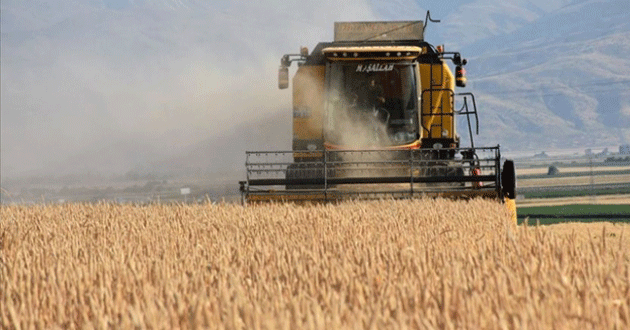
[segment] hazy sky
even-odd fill
[[[128,1],[85,1],[63,3],[2,1],[2,176],[41,172],[41,170],[64,171],[89,170],[107,172],[124,171],[138,163],[153,161],[177,153],[193,143],[212,137],[226,135],[239,124],[256,121],[280,111],[290,112],[291,92],[277,90],[277,70],[282,53],[297,52],[301,45],[312,47],[318,41],[332,39],[334,20],[375,20],[371,6],[362,0],[349,3],[333,1],[241,1],[210,3],[198,1]],[[107,150],[116,159],[100,166],[89,162],[99,156],[99,150]],[[114,152],[108,145],[116,145],[119,150]]]
[[[578,32],[583,21],[593,25],[582,28],[600,43],[595,49],[563,35],[553,37],[553,42],[565,45],[549,45],[543,30],[536,40],[528,40],[528,33],[513,36],[509,33],[555,10],[560,10],[572,0],[361,0],[357,1],[313,0],[288,1],[124,0],[2,0],[1,4],[0,161],[2,177],[31,175],[44,173],[63,174],[88,172],[117,173],[140,167],[150,170],[151,164],[186,154],[195,156],[210,169],[233,169],[244,161],[243,150],[282,144],[290,146],[291,92],[277,90],[277,71],[282,54],[298,52],[300,46],[314,47],[319,41],[332,40],[334,21],[397,19],[402,20],[424,19],[426,7],[443,23],[430,25],[426,38],[433,43],[445,43],[447,50],[457,50],[486,37],[503,34],[508,41],[526,47],[528,42],[550,48],[543,52],[534,49],[522,55],[499,51],[503,42],[488,38],[474,49],[498,48],[497,54],[476,59],[475,51],[463,55],[472,58],[470,85],[486,83],[487,89],[538,89],[542,74],[550,75],[549,86],[585,85],[594,80],[622,81],[628,77],[626,18],[624,0],[610,0],[615,6],[602,5],[595,1],[584,1],[569,8],[582,14],[580,20],[560,26]],[[617,89],[610,97],[611,101],[584,96],[583,90],[572,90],[566,106],[554,109],[540,98],[505,94],[492,98],[480,91],[482,136],[495,145],[517,135],[497,131],[519,131],[525,137],[534,129],[546,133],[537,135],[545,143],[549,133],[562,142],[567,129],[589,142],[594,133],[576,130],[572,117],[585,116],[598,130],[597,137],[608,135],[598,112],[601,104],[619,104],[621,114],[627,118],[628,98],[619,100]],[[562,24],[554,15],[545,18],[547,23]],[[606,40],[600,37],[617,30],[623,32]],[[617,13],[612,22],[610,13],[601,14],[603,9]],[[587,100],[576,104],[574,94]],[[587,4],[599,10],[579,9]],[[630,137],[629,129],[616,128]],[[585,65],[574,65],[579,58]]]

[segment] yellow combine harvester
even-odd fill
[[[272,151],[246,152],[247,181],[241,181],[241,190],[245,201],[283,200],[288,201],[322,201],[389,197],[408,198],[421,196],[470,197],[482,196],[508,201],[512,208],[516,185],[513,161],[506,160],[502,167],[499,147],[474,147],[473,128],[478,131],[477,113],[474,95],[470,93],[455,93],[455,87],[466,87],[465,66],[467,62],[458,52],[446,52],[442,46],[435,47],[423,40],[426,25],[421,21],[397,21],[393,22],[336,22],[334,42],[320,42],[310,54],[305,47],[297,54],[283,55],[279,72],[279,88],[286,89],[289,85],[288,67],[297,61],[298,69],[293,81],[293,150],[285,152]],[[456,116],[466,117],[471,146],[462,147],[456,130]],[[455,77],[447,64],[447,59],[455,65]]]

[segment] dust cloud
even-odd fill
[[[330,133],[338,143],[337,144],[345,148],[351,149],[376,148],[391,145],[391,141],[387,131],[387,124],[389,113],[384,109],[360,107],[356,105],[356,100],[344,100],[342,106],[337,107],[337,111],[328,115],[333,117],[331,122]]]
[[[328,97],[329,104],[325,129],[328,141],[340,147],[342,150],[335,151],[332,155],[336,176],[343,177],[360,177],[369,176],[380,177],[399,174],[391,171],[392,166],[382,163],[394,159],[394,153],[380,150],[393,144],[388,131],[388,123],[391,118],[390,113],[383,108],[376,105],[369,107],[361,104],[366,100],[360,100],[358,94],[341,96],[336,90],[332,90]],[[355,189],[356,187],[347,187],[341,186],[340,189]],[[360,153],[352,150],[362,150]]]
[[[277,71],[281,55],[288,53],[296,53],[301,45],[312,49],[319,41],[332,40],[334,22],[342,20],[375,20],[369,1],[339,3],[331,0],[287,2],[269,0],[260,2],[238,1],[218,4],[184,1],[187,6],[167,9],[136,5],[117,10],[98,7],[79,1],[54,10],[59,19],[52,17],[35,27],[17,18],[45,16],[45,7],[17,2],[2,2],[2,86],[1,155],[2,177],[22,177],[34,175],[62,175],[84,173],[123,173],[131,170],[152,171],[162,168],[170,170],[184,163],[208,171],[240,170],[246,149],[288,147],[291,142],[291,92],[277,90]]]

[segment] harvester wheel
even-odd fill
[[[511,160],[506,160],[503,166],[503,170],[501,174],[501,178],[503,191],[506,196],[511,199],[515,199],[516,195],[516,178],[514,162]]]

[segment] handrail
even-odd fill
[[[372,150],[268,151],[246,151],[246,180],[239,182],[243,198],[246,201],[252,193],[258,196],[262,194],[321,192],[323,200],[334,200],[340,193],[345,194],[353,191],[352,185],[384,184],[405,184],[408,197],[419,196],[429,191],[434,192],[452,193],[457,191],[480,192],[495,191],[496,196],[500,196],[500,159],[499,146],[494,147],[464,148],[427,148],[407,150],[376,149]],[[314,158],[307,162],[292,162],[293,154],[300,152],[319,152],[322,158]],[[432,154],[445,151],[460,154],[464,156],[445,160],[433,158]],[[354,188],[357,194],[373,193],[372,188]],[[337,185],[350,185],[348,190],[340,191]],[[481,169],[485,175],[474,175],[473,169]],[[472,182],[485,182],[484,186],[467,184]],[[477,152],[484,157],[476,157]],[[277,186],[287,186],[281,189]]]

